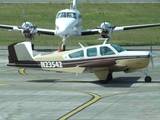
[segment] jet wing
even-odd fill
[[[90,35],[99,34],[98,29],[88,29],[86,30],[82,30],[80,31],[80,35],[85,36],[86,35]]]
[[[140,29],[145,28],[156,27],[160,26],[160,23],[156,23],[158,24],[146,24],[138,25],[124,26],[115,27],[113,30],[113,32],[120,31],[129,30]],[[99,31],[99,29],[89,29],[87,30],[81,30],[80,32],[81,34],[80,35],[84,36],[85,35],[89,35],[100,34]]]
[[[49,29],[37,28],[37,33],[40,34],[51,35],[55,35],[55,30]]]
[[[124,26],[115,27],[113,30],[113,32],[118,31],[129,30],[138,29],[145,28],[156,27],[160,26],[160,23],[156,23],[158,24],[146,24],[138,25]]]
[[[37,28],[37,33],[40,34],[53,35],[55,35],[55,30],[49,29]],[[11,30],[16,30],[21,31],[22,29],[22,27],[20,26],[6,25],[0,24],[0,28]]]
[[[0,24],[0,28],[12,30],[16,30],[21,31],[21,28],[17,26],[7,25]]]

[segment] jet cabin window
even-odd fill
[[[75,18],[76,20],[76,13],[70,12],[60,12],[62,13],[58,13],[57,18]]]
[[[82,50],[69,54],[70,59],[71,58],[77,58],[84,57],[84,53],[83,50]]]
[[[111,49],[105,46],[101,47],[100,48],[100,53],[102,56],[107,55],[111,55],[115,54]]]

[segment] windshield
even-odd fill
[[[122,47],[120,46],[115,44],[111,44],[112,48],[113,47],[118,51],[116,52],[120,52],[127,51]]]
[[[57,18],[75,18],[76,20],[76,13],[70,12],[60,12],[62,13],[58,13]]]

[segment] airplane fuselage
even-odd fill
[[[111,72],[122,71],[128,72],[144,68],[148,66],[150,60],[149,56],[150,52],[148,51],[127,51],[123,48],[117,45],[113,44],[108,44],[104,45],[100,45],[82,48],[77,49],[63,52],[53,53],[47,55],[37,56],[33,57],[33,60],[30,61],[20,60],[20,62],[16,62],[16,64],[12,63],[9,63],[8,66],[23,67],[29,68],[46,70],[62,72],[67,72],[80,73],[84,72],[84,70],[87,72],[93,72],[91,71],[86,71],[86,68],[93,68],[91,69],[98,68],[105,68]],[[17,48],[17,54],[22,54],[18,50]],[[16,45],[17,47],[22,45]]]
[[[64,9],[66,10],[62,10],[57,13],[55,23],[55,32],[56,30],[55,35],[61,36],[59,37],[63,38],[67,38],[72,35],[72,36],[74,35],[78,35],[78,33],[79,35],[78,30],[81,30],[82,28],[82,16],[81,14],[78,10],[74,9]]]
[[[148,67],[150,59],[152,62],[153,53],[150,51],[128,51],[118,45],[114,44],[105,44],[99,45],[87,47],[82,46],[82,48],[63,52],[55,52],[50,54],[33,56],[33,53],[31,47],[31,43],[29,42],[22,42],[20,43],[16,43],[9,46],[8,45],[9,57],[9,62],[6,66],[12,66],[22,68],[28,68],[45,70],[50,71],[62,72],[81,73],[93,72],[102,83],[105,83],[112,79],[112,73],[120,71],[129,72],[137,71],[138,70],[143,68]],[[151,77],[146,75],[148,74],[146,73],[145,81],[147,82],[151,82]]]

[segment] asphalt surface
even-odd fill
[[[6,66],[8,54],[6,47],[0,47],[0,120],[55,120],[59,119],[62,120],[68,119],[69,120],[145,120],[156,120],[160,119],[160,106],[159,102],[160,98],[160,73],[159,75],[160,67],[160,56],[154,57],[154,69],[152,69],[151,64],[148,68],[149,74],[152,78],[152,83],[145,83],[144,80],[145,75],[141,72],[131,73],[126,74],[122,72],[113,74],[114,79],[107,84],[100,84],[95,75],[93,74],[80,74],[77,79],[75,74],[67,73],[58,73],[46,71],[29,70],[10,67]],[[160,54],[160,50],[155,50],[156,53]],[[40,52],[34,51],[34,54],[38,54]],[[41,52],[43,55],[49,52]]]

